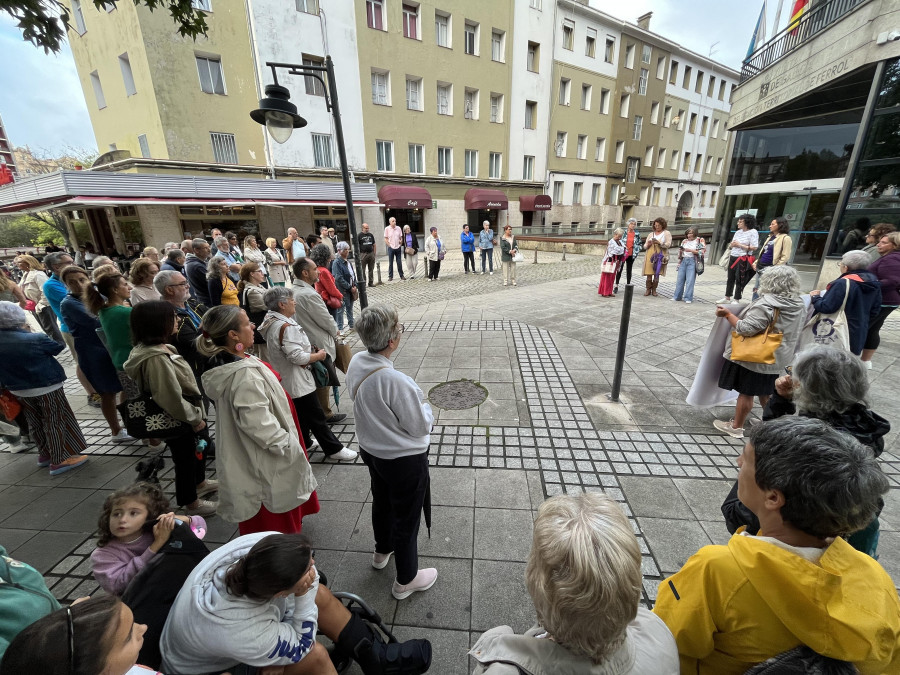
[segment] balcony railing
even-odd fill
[[[823,2],[817,2],[812,9],[804,13],[798,21],[794,22],[763,45],[743,62],[740,78],[740,84],[758,74],[855,9],[870,0],[827,0]]]

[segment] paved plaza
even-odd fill
[[[698,281],[693,305],[671,302],[675,271],[660,284],[659,298],[643,297],[643,277],[637,277],[620,403],[608,401],[623,299],[597,296],[600,258],[540,253],[539,262],[519,264],[517,287],[503,287],[501,275],[463,275],[461,254],[450,252],[438,282],[417,279],[383,284],[369,290],[369,301],[396,304],[406,329],[394,361],[397,368],[415,378],[426,394],[438,384],[461,379],[477,382],[488,392],[480,406],[459,410],[436,409],[431,449],[433,520],[430,539],[423,525],[419,541],[420,565],[439,569],[437,585],[398,603],[391,597],[392,565],[382,571],[372,569],[371,499],[367,469],[360,463],[334,465],[316,453],[311,457],[322,511],[304,520],[304,531],[317,550],[317,565],[328,574],[332,588],[360,594],[377,609],[399,638],[428,637],[436,650],[431,672],[448,675],[472,671],[465,653],[481,632],[502,623],[524,632],[536,620],[523,581],[536,509],[547,496],[586,490],[601,491],[623,504],[643,551],[643,602],[652,607],[658,584],[701,546],[728,541],[719,507],[736,477],[735,461],[742,443],[712,428],[714,417],[729,418],[732,408],[699,410],[684,403],[713,319],[714,301],[723,295],[725,272],[711,265]],[[88,407],[75,379],[65,386],[90,444],[91,461],[82,469],[53,478],[35,465],[36,454],[0,454],[0,542],[17,558],[36,566],[61,601],[96,592],[89,560],[101,504],[109,491],[133,481],[135,461],[149,453],[144,445],[114,446],[99,411]],[[886,325],[871,375],[871,407],[893,423],[880,462],[892,485],[882,517],[879,561],[900,586],[900,409],[895,402],[900,372],[900,318],[894,316]],[[355,444],[352,404],[342,387],[340,408],[349,418],[334,428],[342,442]],[[207,540],[212,548],[237,536],[237,527],[212,517]],[[172,494],[170,460],[163,481]]]

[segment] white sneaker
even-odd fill
[[[495,273],[492,271],[488,274],[492,275]]]
[[[867,370],[871,370],[872,368],[872,362],[870,361],[863,361],[864,365]]]
[[[216,514],[218,502],[215,502],[202,499],[198,499],[198,504],[195,508],[187,507],[183,509],[185,514],[189,516],[211,516]]]
[[[356,459],[358,455],[357,452],[345,446],[339,452],[326,456],[326,459],[333,461],[351,461]]]
[[[392,588],[392,594],[395,599],[400,600],[405,599],[415,592],[428,590],[433,586],[436,581],[438,574],[436,568],[419,569],[416,576],[409,584],[401,585],[394,581]]]
[[[373,559],[372,564],[373,568],[380,570],[385,568],[388,564],[393,552],[382,554],[375,552],[373,555]]]
[[[727,304],[732,302],[731,298],[727,297],[723,297],[716,301],[717,304]]]
[[[715,419],[713,423],[714,427],[719,430],[735,438],[744,438],[743,428],[737,429],[733,427],[733,419],[728,421]]]
[[[312,444],[308,447],[306,449],[307,454],[310,455],[314,452],[321,450],[321,448],[318,442],[314,440],[313,440]]]
[[[133,437],[127,434],[126,430],[123,427],[118,433],[113,435],[112,438],[113,441],[118,444],[126,444],[131,443],[137,440]]]
[[[674,297],[670,299],[670,301],[675,302],[679,301]]]
[[[685,304],[692,304],[692,301],[690,300],[684,300]]]
[[[15,454],[24,452],[30,449],[30,446],[25,444],[19,439],[16,443],[12,444],[8,444],[6,451]]]

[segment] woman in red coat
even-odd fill
[[[334,255],[330,248],[324,244],[318,244],[311,249],[309,256],[317,265],[319,276],[314,288],[321,296],[333,318],[337,319],[337,313],[343,306],[343,294],[337,289],[334,278],[330,270]]]

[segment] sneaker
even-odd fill
[[[717,304],[728,304],[732,302],[731,298],[727,297],[723,297],[716,301]]]
[[[733,427],[733,419],[728,421],[715,419],[712,425],[717,429],[735,438],[744,438],[743,428],[737,429]]]
[[[196,492],[198,497],[199,498],[218,491],[219,487],[219,481],[212,479],[207,479],[202,487],[198,487]]]
[[[514,282],[512,282],[512,286],[517,286],[517,284],[514,280]]]
[[[50,464],[50,475],[53,476],[61,474],[76,468],[82,465],[88,461],[88,457],[83,455],[73,455],[70,456],[60,464]]]
[[[99,394],[95,393],[88,395],[87,400],[88,405],[95,408],[101,408],[101,398]]]
[[[326,419],[326,424],[333,425],[345,419],[348,415],[341,413],[337,413],[339,414],[334,414]]]
[[[137,440],[129,435],[123,427],[117,434],[112,435],[112,439],[114,443],[121,444],[126,444],[131,443]]]
[[[185,514],[189,516],[208,516],[215,515],[217,510],[217,502],[200,499],[198,499],[198,505],[195,507],[186,507],[183,509]]]
[[[489,274],[492,275],[495,273],[492,271],[491,270]]]
[[[867,370],[871,370],[872,368],[872,362],[870,361],[863,361],[864,365]]]
[[[618,285],[614,286],[613,293],[616,294],[618,293]]]
[[[372,564],[373,568],[380,570],[385,568],[388,564],[389,560],[393,553],[393,552],[383,554],[376,552],[373,555],[373,559]]]
[[[684,300],[685,304],[692,304],[692,300]]]
[[[24,452],[30,449],[30,446],[23,443],[21,438],[14,443],[9,443],[7,449],[6,447],[7,452],[15,454]]]
[[[312,444],[308,447],[306,449],[307,454],[310,455],[315,452],[322,449],[317,441],[313,440]]]
[[[505,280],[503,283],[503,286],[507,286],[508,284]]]
[[[39,454],[37,462],[37,467],[46,467],[50,466],[52,460],[49,455]]]
[[[405,599],[415,592],[428,590],[433,586],[436,581],[438,574],[435,568],[420,569],[415,577],[409,584],[401,585],[394,581],[392,588],[392,594],[395,599],[400,600]]]
[[[673,298],[670,299],[670,301],[675,302],[679,301],[678,300],[678,299],[673,297]]]
[[[326,459],[333,461],[351,461],[356,459],[358,455],[357,452],[345,446],[338,452],[330,455],[326,455]]]
[[[482,270],[481,275],[485,275],[486,273],[487,272],[483,271]]]

